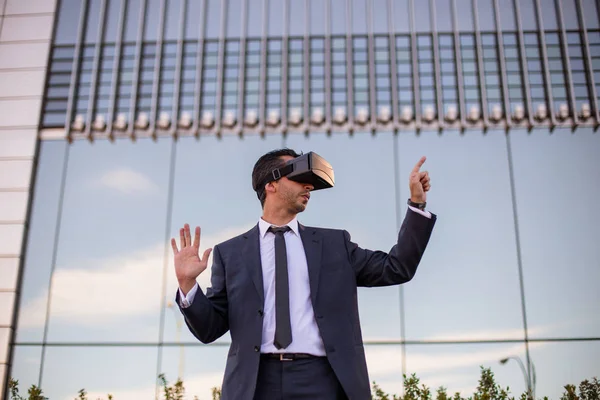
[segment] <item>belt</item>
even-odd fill
[[[319,358],[323,358],[321,357],[305,353],[261,353],[262,358],[272,359],[276,359],[282,361],[290,361],[302,359]]]

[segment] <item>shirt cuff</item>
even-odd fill
[[[189,291],[187,295],[184,295],[180,288],[177,290],[179,290],[180,304],[179,304],[181,308],[185,308],[189,307],[192,303],[197,292],[199,285],[196,283],[194,287]]]
[[[412,206],[408,206],[411,210],[428,218],[431,219],[431,213],[428,211],[423,211],[419,209]],[[191,294],[191,291],[190,292]]]

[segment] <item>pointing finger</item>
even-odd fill
[[[424,163],[426,161],[426,157],[424,155],[417,163],[414,167],[412,172],[415,173],[419,172],[419,171],[421,167]]]

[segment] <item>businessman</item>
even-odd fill
[[[262,206],[262,216],[251,230],[214,247],[211,286],[204,294],[195,281],[206,268],[211,249],[206,249],[199,258],[200,228],[196,226],[193,238],[188,223],[181,229],[179,246],[172,238],[175,270],[179,285],[176,300],[191,332],[203,343],[210,343],[229,331],[232,339],[227,358],[222,389],[222,400],[352,399],[365,400],[371,397],[358,311],[357,288],[402,284],[412,279],[430,238],[437,217],[425,210],[426,194],[431,188],[429,173],[421,170],[425,157],[418,161],[409,175],[409,207],[395,244],[388,253],[364,249],[352,242],[349,233],[344,230],[316,228],[300,225],[296,216],[306,209],[314,183],[308,179],[302,182],[279,173],[301,157],[291,149],[283,149],[266,153],[256,162],[252,174],[252,183]]]

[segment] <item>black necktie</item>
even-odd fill
[[[287,264],[287,256],[284,233],[292,229],[288,226],[280,227],[272,227],[268,229],[275,234],[275,300],[276,326],[274,340],[274,344],[277,349],[287,348],[292,341],[292,336],[290,318],[289,295],[289,286]]]

